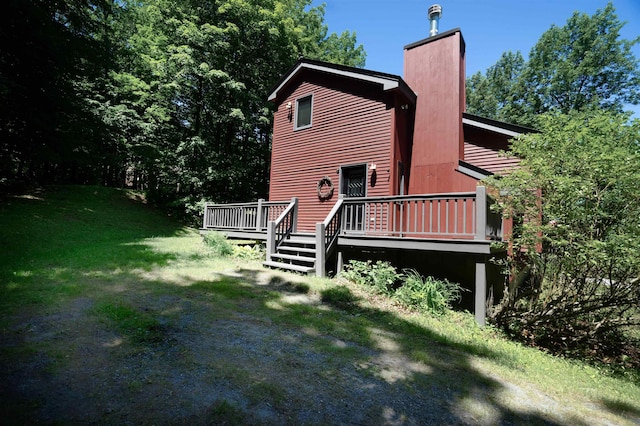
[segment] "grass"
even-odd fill
[[[164,336],[162,332],[162,327],[156,318],[151,314],[147,312],[141,312],[135,308],[116,303],[101,303],[96,306],[94,310],[96,314],[110,322],[121,332],[125,335],[130,337],[134,343],[143,344],[158,342],[162,341]]]
[[[311,350],[326,367],[319,377],[330,380],[332,370],[345,363],[359,366],[368,376],[404,382],[419,389],[456,387],[462,396],[457,406],[489,421],[495,413],[473,399],[478,389],[493,390],[490,395],[501,416],[506,420],[530,419],[528,413],[515,413],[503,383],[534,389],[559,402],[571,413],[580,413],[585,405],[601,406],[601,421],[624,424],[640,417],[640,379],[638,371],[620,372],[554,357],[509,341],[491,327],[478,328],[468,313],[452,312],[436,318],[417,314],[366,288],[341,279],[330,280],[264,271],[256,260],[215,256],[195,230],[185,228],[147,205],[135,192],[94,187],[54,187],[38,192],[7,197],[0,203],[0,243],[5,251],[0,258],[0,330],[3,336],[0,359],[7,366],[43,350],[53,359],[69,357],[68,341],[59,338],[49,345],[23,338],[18,344],[11,340],[23,317],[28,327],[42,327],[38,320],[50,314],[60,316],[70,304],[82,302],[89,305],[87,321],[95,321],[118,338],[118,351],[131,346],[133,351],[165,344],[172,328],[197,314],[202,323],[192,325],[197,329],[236,318],[267,327],[275,326],[290,342],[268,342],[278,350],[259,355],[273,358],[274,374],[286,377],[289,369],[304,367],[304,357]],[[243,389],[250,407],[265,402],[284,411],[291,397],[285,385],[269,380],[270,371],[255,371],[225,362],[206,364],[210,376]],[[211,405],[207,415],[220,424],[242,424],[249,416],[247,407],[231,399],[222,399]],[[371,351],[382,351],[407,358],[407,377],[392,377],[370,361]],[[40,401],[18,402],[21,419],[41,405]],[[594,419],[569,415],[552,420],[563,424],[588,423]],[[183,365],[203,364],[202,354],[184,354]],[[130,390],[142,393],[147,381],[131,379]],[[412,371],[410,362],[418,362],[430,369],[428,374]],[[298,349],[292,342],[308,341],[307,349]],[[69,330],[51,331],[67,338]],[[238,349],[238,358],[252,356]],[[290,352],[278,353],[285,346]]]

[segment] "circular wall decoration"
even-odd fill
[[[334,190],[333,182],[329,176],[325,176],[319,180],[317,186],[317,190],[318,196],[321,200],[325,200],[331,198],[333,194]]]

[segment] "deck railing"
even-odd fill
[[[276,220],[288,206],[290,202],[269,202],[261,199],[256,202],[244,203],[220,204],[212,204],[206,203],[204,208],[203,229],[232,230],[266,232],[268,222]]]
[[[267,260],[271,260],[271,256],[276,253],[279,245],[289,236],[296,231],[297,223],[298,203],[298,199],[294,197],[283,212],[274,220],[268,221],[267,228]]]
[[[356,235],[431,238],[472,239],[478,240],[502,239],[501,217],[490,210],[489,206],[492,201],[486,194],[485,187],[479,186],[474,192],[404,196],[345,198],[342,206],[341,231],[342,235]]]
[[[344,198],[341,193],[338,200],[324,221],[316,224],[316,276],[325,277],[325,268],[326,260],[335,246],[342,227],[343,207]]]

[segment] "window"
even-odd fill
[[[294,129],[297,130],[306,128],[311,127],[312,119],[312,94],[307,96],[303,97],[296,100],[295,119],[295,125]]]

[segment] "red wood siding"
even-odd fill
[[[499,149],[478,145],[469,142],[465,142],[464,149],[464,161],[495,174],[505,174],[517,167],[521,161],[517,158],[510,158],[499,155]]]
[[[519,165],[520,160],[516,158],[508,158],[500,156],[499,151],[508,151],[510,136],[494,132],[473,126],[469,125],[464,125],[464,137],[465,141],[464,150],[464,161],[493,173],[501,174],[503,171],[508,172]]]
[[[298,196],[299,202],[298,231],[313,231],[317,222],[323,221],[337,200],[340,187],[339,168],[345,166],[366,163],[367,167],[367,196],[389,195],[389,177],[395,170],[390,162],[393,134],[391,126],[394,107],[380,88],[366,84],[327,78],[313,73],[306,72],[298,76],[291,86],[277,101],[277,109],[274,115],[274,126],[269,200],[287,200]],[[289,101],[294,109],[296,99],[313,93],[312,127],[296,131],[286,106]],[[335,191],[331,199],[322,202],[317,195],[317,183],[325,174],[333,180]],[[372,172],[368,167],[372,163],[376,164],[375,186],[372,186]]]
[[[462,115],[465,105],[464,79],[465,75],[464,44],[460,31],[454,30],[416,43],[405,48],[404,64],[405,80],[417,95],[417,99],[409,188],[409,194],[464,191],[475,189],[475,180],[455,171],[463,154],[463,146]]]

